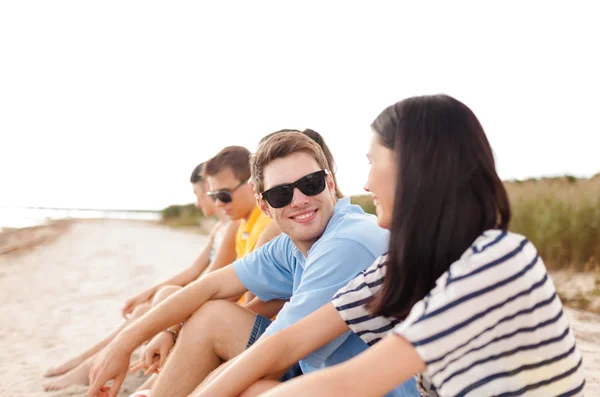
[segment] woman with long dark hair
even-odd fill
[[[415,375],[424,396],[513,396],[526,394],[571,396],[583,394],[584,378],[581,355],[553,284],[533,244],[524,237],[507,231],[510,218],[510,207],[505,189],[496,172],[492,150],[481,125],[471,110],[458,100],[445,95],[408,98],[385,109],[372,124],[373,136],[368,156],[371,166],[366,189],[372,193],[379,225],[390,230],[389,251],[334,296],[332,302],[290,327],[259,342],[201,391],[217,391],[216,395],[235,395],[253,384],[243,396],[256,395],[270,389],[264,396],[382,396]],[[281,385],[262,379],[284,368],[350,328],[373,348],[339,365],[297,378]],[[252,371],[244,374],[236,364],[244,364]]]

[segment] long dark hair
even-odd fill
[[[397,177],[386,273],[382,289],[369,307],[375,314],[405,319],[414,304],[423,298],[435,285],[436,281],[465,251],[482,232],[489,229],[507,229],[510,218],[510,207],[504,186],[497,174],[492,151],[483,129],[473,112],[461,102],[446,95],[435,95],[408,98],[385,109],[373,122],[372,128],[384,146],[394,150],[397,156]]]

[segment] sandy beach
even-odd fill
[[[206,237],[144,222],[111,220],[107,221],[76,221],[56,240],[14,254],[0,255],[0,324],[0,354],[3,358],[0,363],[0,397],[83,396],[88,387],[74,386],[62,391],[44,392],[42,385],[47,379],[41,376],[49,366],[58,364],[90,346],[119,325],[122,320],[120,310],[126,298],[188,266],[204,246]],[[143,382],[142,375],[130,374],[119,396],[127,396]]]
[[[48,367],[61,363],[100,339],[121,323],[120,309],[127,298],[156,282],[161,281],[190,264],[205,244],[205,236],[145,222],[111,220],[107,221],[75,221],[57,238],[34,247],[0,256],[0,351],[3,359],[0,363],[0,397],[51,397],[82,396],[88,388],[84,386],[74,386],[57,392],[44,392],[42,385],[47,379],[41,376]],[[587,377],[586,396],[600,396],[600,317],[586,312],[567,309],[583,354]],[[144,379],[140,374],[130,374],[118,396],[128,396]]]

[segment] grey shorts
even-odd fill
[[[247,343],[246,349],[253,345],[262,335],[268,327],[272,322],[271,320],[263,316],[256,314],[255,319],[253,327]],[[284,382],[298,376],[302,375],[302,371],[298,362],[296,362],[280,379],[281,382]]]

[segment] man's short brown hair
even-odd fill
[[[328,169],[328,163],[321,147],[313,140],[301,132],[281,132],[270,136],[260,144],[257,151],[250,159],[250,164],[252,172],[252,176],[256,192],[261,193],[264,189],[264,169],[268,164],[277,159],[286,157],[294,153],[303,152],[313,157],[322,169]]]
[[[244,147],[238,146],[227,146],[212,158],[205,163],[203,173],[207,176],[213,176],[225,169],[229,168],[237,179],[241,181],[249,180],[250,176],[250,151]]]

